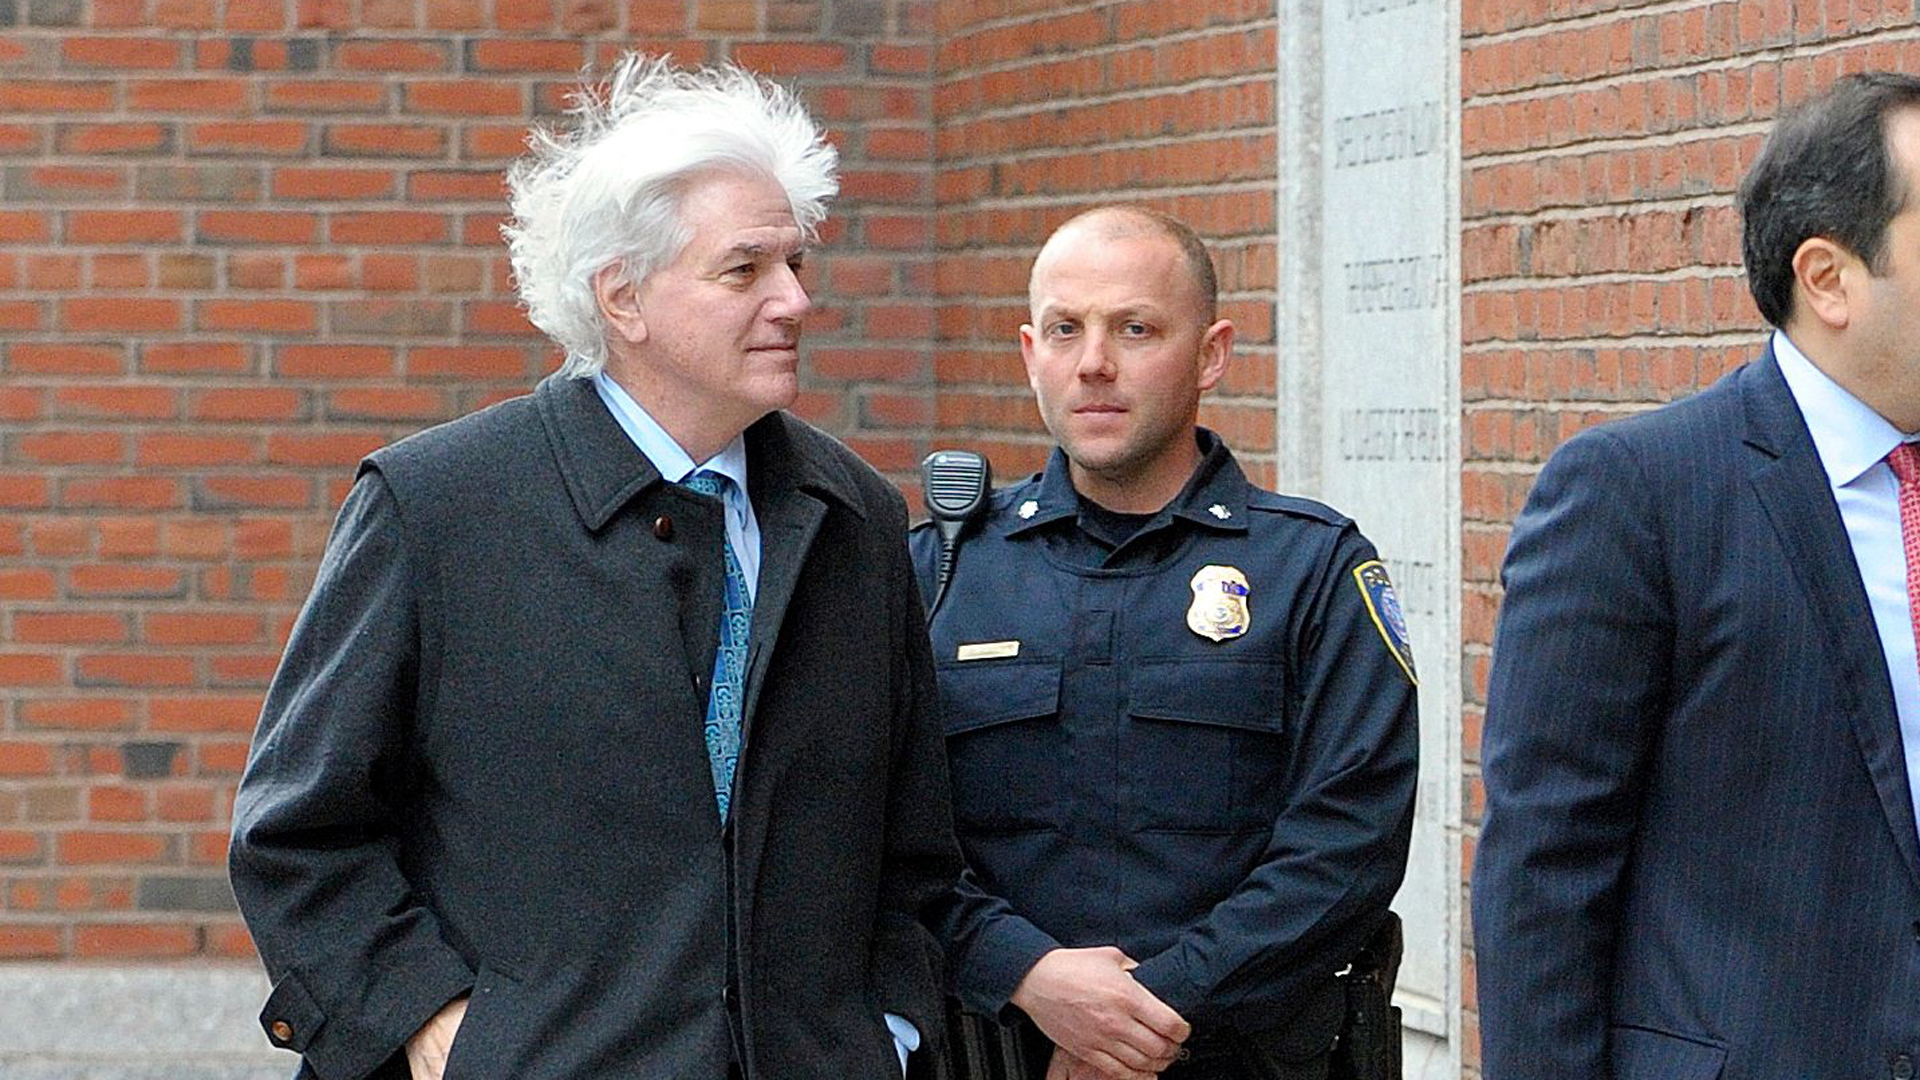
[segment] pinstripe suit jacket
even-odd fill
[[[1782,1080],[1912,1076],[1920,1053],[1920,851],[1888,672],[1844,527],[1804,422],[1770,351],[1692,398],[1573,438],[1546,465],[1514,530],[1502,577],[1507,591],[1496,637],[1483,746],[1487,805],[1472,890],[1485,1077],[1489,1079]]]

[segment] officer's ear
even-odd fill
[[[1035,370],[1035,351],[1036,331],[1032,324],[1023,324],[1019,329],[1019,336],[1022,358],[1030,386],[1037,394],[1038,388]]]
[[[595,273],[592,283],[597,304],[603,319],[614,337],[630,345],[642,344],[648,338],[648,329],[642,313],[638,291],[624,265],[616,262],[603,267]]]
[[[1203,392],[1210,391],[1220,382],[1226,372],[1230,358],[1234,332],[1233,323],[1227,319],[1220,319],[1206,329],[1201,343],[1198,388]]]

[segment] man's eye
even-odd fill
[[[1129,337],[1144,337],[1151,335],[1151,328],[1146,324],[1135,321],[1129,321],[1122,325],[1122,334]]]
[[[1058,337],[1070,335],[1078,328],[1071,322],[1055,322],[1048,327],[1049,336]]]

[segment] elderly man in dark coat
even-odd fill
[[[789,95],[737,70],[688,71],[630,56],[600,91],[583,97],[570,132],[542,135],[510,177],[515,221],[508,229],[517,286],[534,322],[568,351],[565,367],[531,394],[384,448],[363,462],[269,696],[234,810],[233,885],[275,986],[261,1019],[272,1041],[302,1054],[302,1078],[896,1078],[937,1019],[936,947],[918,917],[957,875],[925,632],[903,540],[906,508],[892,487],[838,443],[781,411],[796,396],[803,251],[836,187],[834,151]]]

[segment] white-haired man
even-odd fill
[[[533,321],[568,351],[565,367],[527,396],[399,442],[363,462],[269,696],[235,806],[232,882],[275,986],[261,1019],[273,1042],[302,1054],[301,1077],[398,1080],[897,1076],[938,1009],[934,943],[918,919],[957,874],[926,640],[903,540],[906,509],[894,489],[835,441],[781,412],[797,395],[797,344],[809,300],[796,274],[834,188],[835,153],[790,95],[738,70],[688,71],[630,56],[598,93],[583,95],[570,131],[543,135],[509,177],[515,222],[507,229],[517,284]]]

